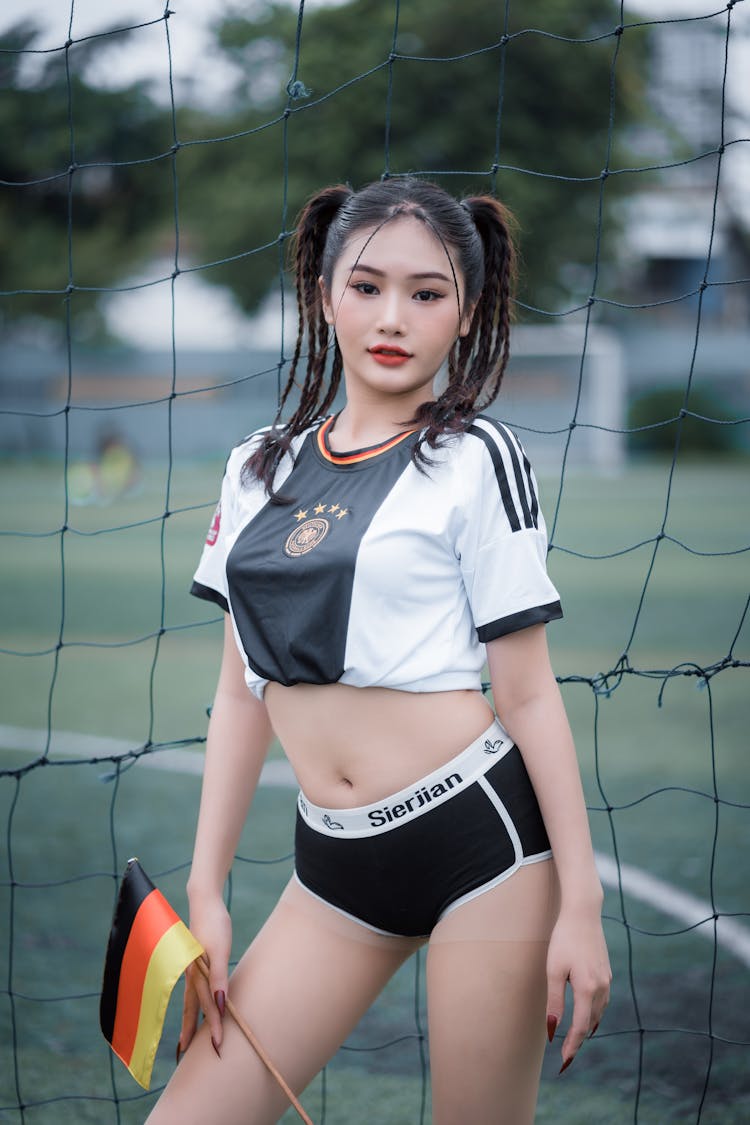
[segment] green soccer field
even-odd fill
[[[750,1119],[749,1059],[750,901],[745,859],[750,823],[750,776],[747,769],[749,623],[746,619],[750,501],[746,461],[678,466],[667,508],[667,464],[638,465],[615,479],[570,475],[565,480],[553,537],[550,571],[562,594],[566,617],[547,631],[579,749],[597,851],[621,864],[622,882],[607,874],[606,922],[615,976],[614,997],[604,1025],[560,1079],[559,1042],[547,1052],[537,1120],[569,1124],[693,1122],[735,1125]],[[137,492],[105,506],[65,506],[65,491],[57,464],[0,462],[0,529],[17,533],[0,538],[0,977],[0,1123],[140,1123],[151,1103],[105,1046],[98,1029],[98,989],[118,874],[134,853],[180,913],[199,792],[198,773],[158,767],[174,743],[198,759],[217,668],[220,626],[211,608],[186,593],[219,487],[220,462],[146,466]],[[430,1120],[420,1035],[427,1023],[418,967],[413,962],[403,969],[303,1101],[317,1125],[413,1125]],[[266,785],[258,792],[231,885],[237,949],[258,927],[290,872],[294,790]],[[154,1090],[168,1078],[176,1044],[180,1002],[174,995],[154,1074]],[[553,525],[558,482],[540,482],[548,525]],[[154,752],[117,770],[114,758],[153,744]],[[51,730],[48,764],[38,764]]]

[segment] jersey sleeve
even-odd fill
[[[226,466],[221,488],[220,498],[214,511],[198,566],[195,572],[190,592],[197,597],[217,603],[225,612],[229,611],[226,564],[229,547],[228,541],[236,525],[236,483],[233,462],[235,457],[231,456]]]
[[[520,442],[508,428],[493,419],[478,417],[470,428],[464,441],[471,442],[471,470],[463,473],[464,509],[461,534],[457,544],[463,578],[479,641],[484,643],[534,624],[545,623],[563,616],[559,595],[548,574],[546,566],[547,538],[544,521],[539,505],[537,484],[532,468]]]

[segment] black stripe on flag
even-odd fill
[[[156,888],[145,873],[136,859],[131,859],[128,863],[120,889],[114,915],[106,954],[100,1004],[100,1026],[105,1039],[111,1043],[114,1029],[121,968],[125,950],[137,912],[146,897]]]

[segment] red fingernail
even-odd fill
[[[594,1026],[589,1035],[589,1039],[593,1037],[595,1034],[599,1026],[599,1022],[597,1022]]]
[[[181,1041],[178,1039],[176,1050],[176,1066],[180,1061],[182,1052],[181,1051]]]
[[[563,1064],[559,1072],[558,1076],[561,1074],[570,1066],[573,1061],[574,1056],[569,1057]]]
[[[223,990],[217,990],[214,995],[215,1002],[219,1012],[220,1017],[223,1019],[225,1012],[225,994]]]
[[[212,1045],[217,1057],[221,1058],[219,1047],[216,1042],[212,1035],[211,1040]]]
[[[548,1040],[551,1044],[552,1041],[559,1022],[557,1017],[553,1015],[547,1015],[547,1032]]]

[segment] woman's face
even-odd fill
[[[396,398],[411,412],[423,402],[433,398],[432,382],[457,337],[468,332],[472,310],[464,311],[465,281],[454,259],[422,220],[403,215],[378,228],[361,229],[346,243],[334,267],[330,294],[321,280],[325,317],[334,326],[343,359],[348,398],[357,395],[368,402]]]

